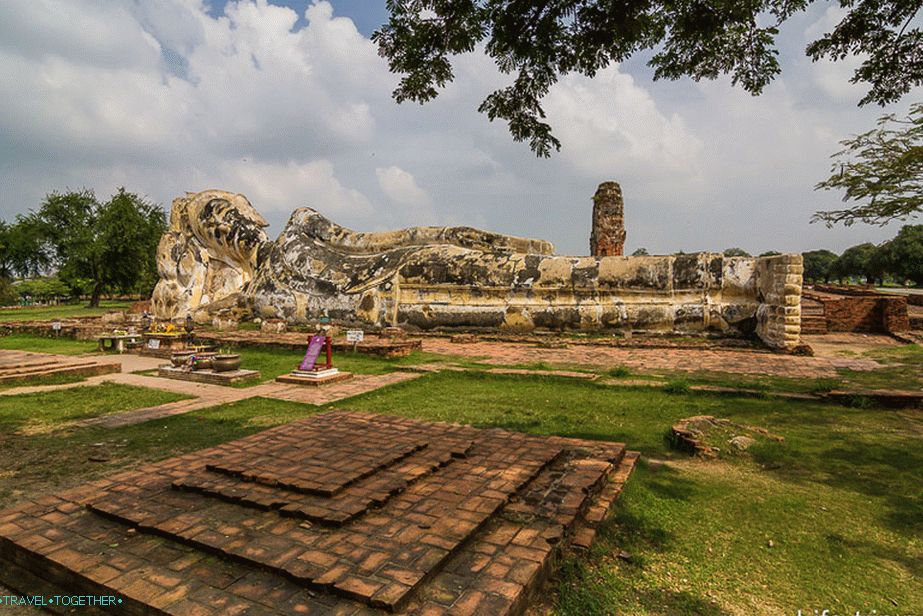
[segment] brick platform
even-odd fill
[[[181,456],[93,483],[60,496],[42,496],[0,514],[0,574],[4,583],[20,590],[50,586],[69,593],[118,594],[120,614],[346,614],[396,612],[404,614],[519,614],[550,572],[563,545],[587,547],[638,458],[621,444],[539,436],[357,413],[329,412],[209,449]]]
[[[211,369],[193,370],[187,370],[168,365],[158,367],[158,377],[217,385],[230,386],[237,383],[259,379],[261,375],[259,371],[246,369],[217,372]]]
[[[23,381],[56,375],[93,376],[121,372],[121,365],[118,360],[101,357],[79,357],[22,351],[0,350],[0,383],[5,383]]]

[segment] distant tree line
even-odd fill
[[[857,281],[872,284],[890,282],[903,285],[909,282],[923,287],[923,225],[905,225],[893,239],[878,245],[869,242],[850,247],[840,255],[825,249],[803,252],[805,282],[820,283]],[[726,257],[751,257],[750,253],[738,247],[733,247],[722,251]],[[643,247],[635,250],[631,256],[645,256],[650,253]],[[757,255],[761,257],[781,254],[776,251],[768,251]],[[681,251],[674,254],[686,254]]]
[[[157,281],[156,248],[167,226],[163,208],[121,188],[107,202],[100,202],[91,190],[48,194],[38,209],[17,217],[13,223],[0,221],[0,304],[14,303],[21,295],[42,299],[89,296],[89,306],[98,306],[103,293],[137,294],[148,297]]]
[[[903,285],[908,281],[923,287],[923,225],[905,225],[894,238],[881,244],[865,243],[848,248],[840,256],[828,250],[816,250],[803,253],[804,261],[804,279],[809,282],[831,282],[864,281],[870,284],[882,284],[888,281]]]

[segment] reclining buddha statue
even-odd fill
[[[711,253],[657,257],[590,256],[572,257],[555,255],[551,242],[498,234],[467,227],[420,227],[376,233],[356,232],[333,223],[313,208],[296,209],[276,241],[266,237],[266,222],[244,196],[213,189],[180,197],[173,202],[169,230],[161,240],[157,256],[160,279],[153,296],[154,314],[161,319],[183,318],[190,313],[199,323],[228,312],[237,318],[283,319],[291,323],[316,323],[320,317],[372,326],[453,327],[583,329],[630,328],[673,330],[754,331],[761,302],[756,259],[727,257]]]

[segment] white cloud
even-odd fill
[[[396,204],[416,209],[423,208],[430,204],[430,199],[427,193],[418,186],[413,175],[397,166],[393,166],[385,168],[379,168],[375,170],[379,185],[386,196]]]
[[[359,191],[345,187],[335,176],[333,166],[327,159],[298,164],[293,161],[284,165],[245,161],[237,161],[223,166],[220,175],[227,190],[243,193],[263,211],[289,213],[297,207],[305,206],[320,210],[332,217],[347,215],[354,217],[371,214],[372,209],[367,198]]]
[[[455,80],[433,103],[396,105],[390,95],[397,81],[371,42],[324,0],[307,7],[304,27],[293,10],[260,0],[230,1],[218,17],[210,15],[203,0],[162,0],[126,3],[115,0],[75,0],[53,4],[45,0],[0,1],[0,216],[7,219],[36,205],[48,191],[87,186],[106,196],[121,184],[165,204],[184,191],[218,187],[245,193],[278,232],[293,208],[308,205],[356,229],[389,228],[411,224],[462,224],[551,239],[562,252],[586,253],[592,195],[598,182],[613,179],[623,183],[630,248],[642,245],[660,251],[722,248],[737,244],[749,249],[800,249],[824,244],[833,248],[893,234],[893,230],[860,228],[831,231],[805,224],[812,210],[839,206],[838,195],[815,193],[812,185],[824,176],[837,140],[870,127],[879,109],[856,110],[846,79],[829,67],[803,62],[803,43],[839,20],[835,11],[812,10],[783,47],[784,77],[756,99],[721,81],[697,84],[687,81],[650,83],[646,70],[626,65],[605,69],[594,79],[566,76],[544,101],[550,122],[564,150],[550,159],[536,159],[525,144],[513,143],[504,122],[490,122],[475,110],[486,94],[510,82],[485,55],[471,54],[457,59]]]
[[[545,106],[549,121],[563,143],[561,155],[577,172],[590,179],[632,177],[645,186],[645,195],[657,194],[656,186],[669,183],[673,192],[680,191],[702,182],[700,160],[703,149],[703,142],[692,133],[676,113],[668,117],[660,111],[650,94],[636,83],[632,76],[620,72],[617,66],[611,66],[597,74],[593,80],[580,76],[568,76],[554,87],[547,98]]]

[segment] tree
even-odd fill
[[[35,276],[46,269],[49,264],[49,257],[42,244],[39,231],[36,227],[33,220],[27,217],[19,217],[16,223],[10,225],[4,221],[0,221],[0,277],[10,278],[17,275],[22,277]]]
[[[846,147],[832,156],[836,161],[832,167],[832,175],[826,180],[816,185],[815,189],[833,190],[843,189],[843,202],[855,201],[861,204],[846,209],[817,212],[811,221],[824,221],[828,227],[840,222],[848,226],[857,222],[883,225],[895,219],[905,220],[923,209],[923,102],[912,105],[908,117],[899,120],[894,114],[882,116],[877,123],[877,128],[841,142]]]
[[[104,261],[103,272],[105,284],[123,293],[138,292],[149,295],[157,281],[156,250],[160,239],[166,229],[165,217],[162,209],[121,188],[99,211],[97,223],[99,239],[103,244]]]
[[[644,247],[640,247],[633,252],[631,256],[648,256],[649,254],[648,250]]]
[[[742,249],[738,247],[731,247],[733,248],[728,248],[723,251],[723,255],[729,257],[752,257],[749,253]]]
[[[834,273],[834,266],[838,259],[837,253],[824,249],[802,252],[804,271],[804,278],[815,282],[822,281],[828,284]]]
[[[864,243],[849,248],[842,253],[833,266],[833,272],[841,281],[845,278],[864,278],[868,283],[880,275],[873,266],[873,256],[877,248],[873,243]]]
[[[651,0],[388,0],[389,22],[372,35],[392,71],[403,74],[393,98],[424,103],[435,98],[442,87],[454,78],[450,56],[472,52],[481,44],[503,73],[516,75],[511,84],[490,94],[478,108],[492,120],[505,120],[515,141],[527,141],[538,156],[548,156],[561,145],[545,121],[541,101],[561,76],[575,72],[591,77],[610,64],[621,62],[641,51],[654,50],[649,63],[654,69],[654,79],[690,77],[696,80],[730,74],[733,82],[756,96],[781,71],[774,42],[781,24],[810,5],[814,0],[693,1]],[[919,28],[909,28],[920,3],[895,0],[855,0],[841,3],[848,10],[838,26],[807,46],[807,54],[815,61],[822,58],[841,60],[852,54],[865,58],[850,81],[868,83],[871,88],[859,104],[894,102],[923,80],[923,65],[919,51],[923,37]]]
[[[780,252],[772,250],[758,254],[760,255],[757,256],[762,257],[777,256],[781,254]]]
[[[143,278],[157,270],[154,262],[157,244],[166,227],[163,211],[158,207],[120,188],[106,204],[100,204],[93,193],[87,190],[48,194],[39,210],[33,216],[41,237],[61,280],[77,292],[88,278],[92,282],[90,306],[98,306],[103,290],[108,287],[123,291],[135,290]]]
[[[905,225],[899,232],[896,237],[888,243],[890,258],[891,271],[900,282],[911,280],[918,286],[923,285],[923,225]]]

